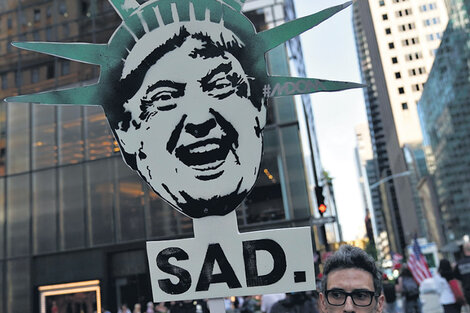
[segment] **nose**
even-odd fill
[[[202,138],[208,135],[211,130],[216,127],[217,124],[214,118],[211,118],[206,121],[205,122],[196,124],[192,123],[187,123],[185,127],[185,131],[193,136],[197,138]]]
[[[346,298],[346,301],[344,305],[344,312],[355,312],[355,309],[354,304],[350,295],[349,294]]]

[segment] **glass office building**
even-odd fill
[[[43,293],[52,285],[97,281],[101,304],[116,313],[119,303],[144,303],[152,299],[145,248],[145,241],[187,237],[192,235],[192,222],[163,201],[132,171],[125,165],[100,107],[43,106],[25,103],[0,103],[0,312],[40,312]],[[13,41],[60,41],[106,43],[120,20],[107,0],[24,0],[20,1],[0,1],[0,97],[93,83],[97,79],[99,68],[17,49],[9,44]],[[311,209],[300,137],[298,118],[294,98],[285,97],[270,104],[268,115],[269,124],[264,133],[264,154],[259,178],[253,191],[237,210],[240,230],[247,230],[309,225]],[[259,30],[284,22],[287,15],[285,10],[293,10],[292,1],[287,1],[271,0],[255,6],[255,1],[247,1],[247,7],[252,8],[247,14]],[[302,57],[299,44],[292,49],[283,46],[271,52],[268,67],[272,74],[290,74],[288,55],[294,55],[297,65],[302,67]]]
[[[418,106],[426,143],[430,145],[435,159],[435,169],[434,176],[438,197],[439,207],[442,213],[448,241],[461,240],[463,235],[469,234],[470,216],[470,100],[470,66],[468,62],[470,58],[470,30],[469,13],[470,1],[454,0],[450,2],[451,11],[449,24],[445,32],[431,72]]]

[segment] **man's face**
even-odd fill
[[[372,274],[361,269],[350,268],[352,269],[343,269],[335,270],[329,273],[327,279],[327,291],[331,290],[342,291],[349,293],[356,292],[374,292],[374,287]],[[352,312],[363,313],[381,313],[383,309],[384,297],[382,294],[377,299],[374,295],[372,302],[369,306],[362,307],[355,305],[351,297],[348,296],[344,305],[336,306],[332,305],[328,302],[324,293],[320,293],[320,305],[322,312],[327,313]]]
[[[248,79],[238,60],[229,53],[213,57],[201,56],[196,50],[204,47],[201,41],[189,37],[181,47],[169,52],[148,69],[142,85],[138,91],[123,107],[132,114],[132,122],[128,131],[116,130],[122,147],[127,153],[136,154],[138,172],[152,187],[162,197],[191,217],[226,214],[236,207],[255,183],[262,154],[262,138],[261,131],[265,124],[265,106],[258,110],[249,99],[250,89]]]

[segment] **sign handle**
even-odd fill
[[[208,299],[207,303],[209,308],[210,313],[225,313],[225,305],[224,298],[211,298],[213,299]]]

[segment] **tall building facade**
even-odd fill
[[[420,203],[417,199],[415,182],[402,174],[408,171],[403,149],[405,144],[420,146],[422,138],[416,106],[421,94],[433,61],[435,52],[439,45],[441,36],[447,22],[447,12],[444,0],[421,0],[417,1],[403,0],[374,0],[372,1],[355,1],[354,6],[353,21],[363,80],[368,86],[365,90],[366,107],[378,181],[369,181],[371,185],[375,183],[381,192],[383,214],[391,250],[403,253],[406,245],[416,235],[425,237],[426,231],[419,222],[421,211]]]
[[[97,281],[103,305],[115,313],[120,303],[144,303],[152,299],[145,249],[145,241],[187,237],[192,235],[192,223],[190,219],[177,212],[161,199],[133,172],[124,163],[101,108],[95,107],[40,106],[35,104],[0,103],[0,312],[40,312],[39,300],[50,285]],[[106,43],[121,20],[107,0],[13,0],[0,2],[0,97],[93,83],[98,79],[99,68],[17,49],[11,46],[11,41],[60,41]],[[268,109],[268,123],[264,133],[264,154],[259,177],[253,191],[237,210],[240,230],[247,230],[310,225],[312,206],[299,132],[299,119],[305,114],[298,112],[294,97],[273,100]],[[259,31],[283,23],[286,19],[295,15],[292,1],[273,0],[263,1],[253,0],[246,3],[246,13]],[[275,74],[288,74],[291,70],[288,55],[302,68],[300,45],[291,45],[272,50],[268,57],[268,70]]]
[[[382,201],[379,188],[370,188],[370,181],[374,182],[378,181],[374,159],[369,128],[367,124],[360,124],[355,127],[356,143],[355,154],[356,164],[358,175],[361,193],[364,205],[366,209],[366,220],[370,214],[370,220],[377,251],[378,259],[382,261],[388,258],[390,252],[389,249],[388,237],[386,235],[387,231],[382,210]]]
[[[435,163],[434,180],[437,196],[438,207],[442,216],[448,243],[457,242],[465,235],[469,235],[470,213],[470,113],[469,97],[470,87],[469,81],[470,75],[470,67],[468,63],[470,56],[470,39],[469,32],[470,2],[462,0],[451,0],[450,5],[450,19],[440,47],[436,54],[436,58],[421,99],[418,106],[425,136],[425,143],[431,147]]]

